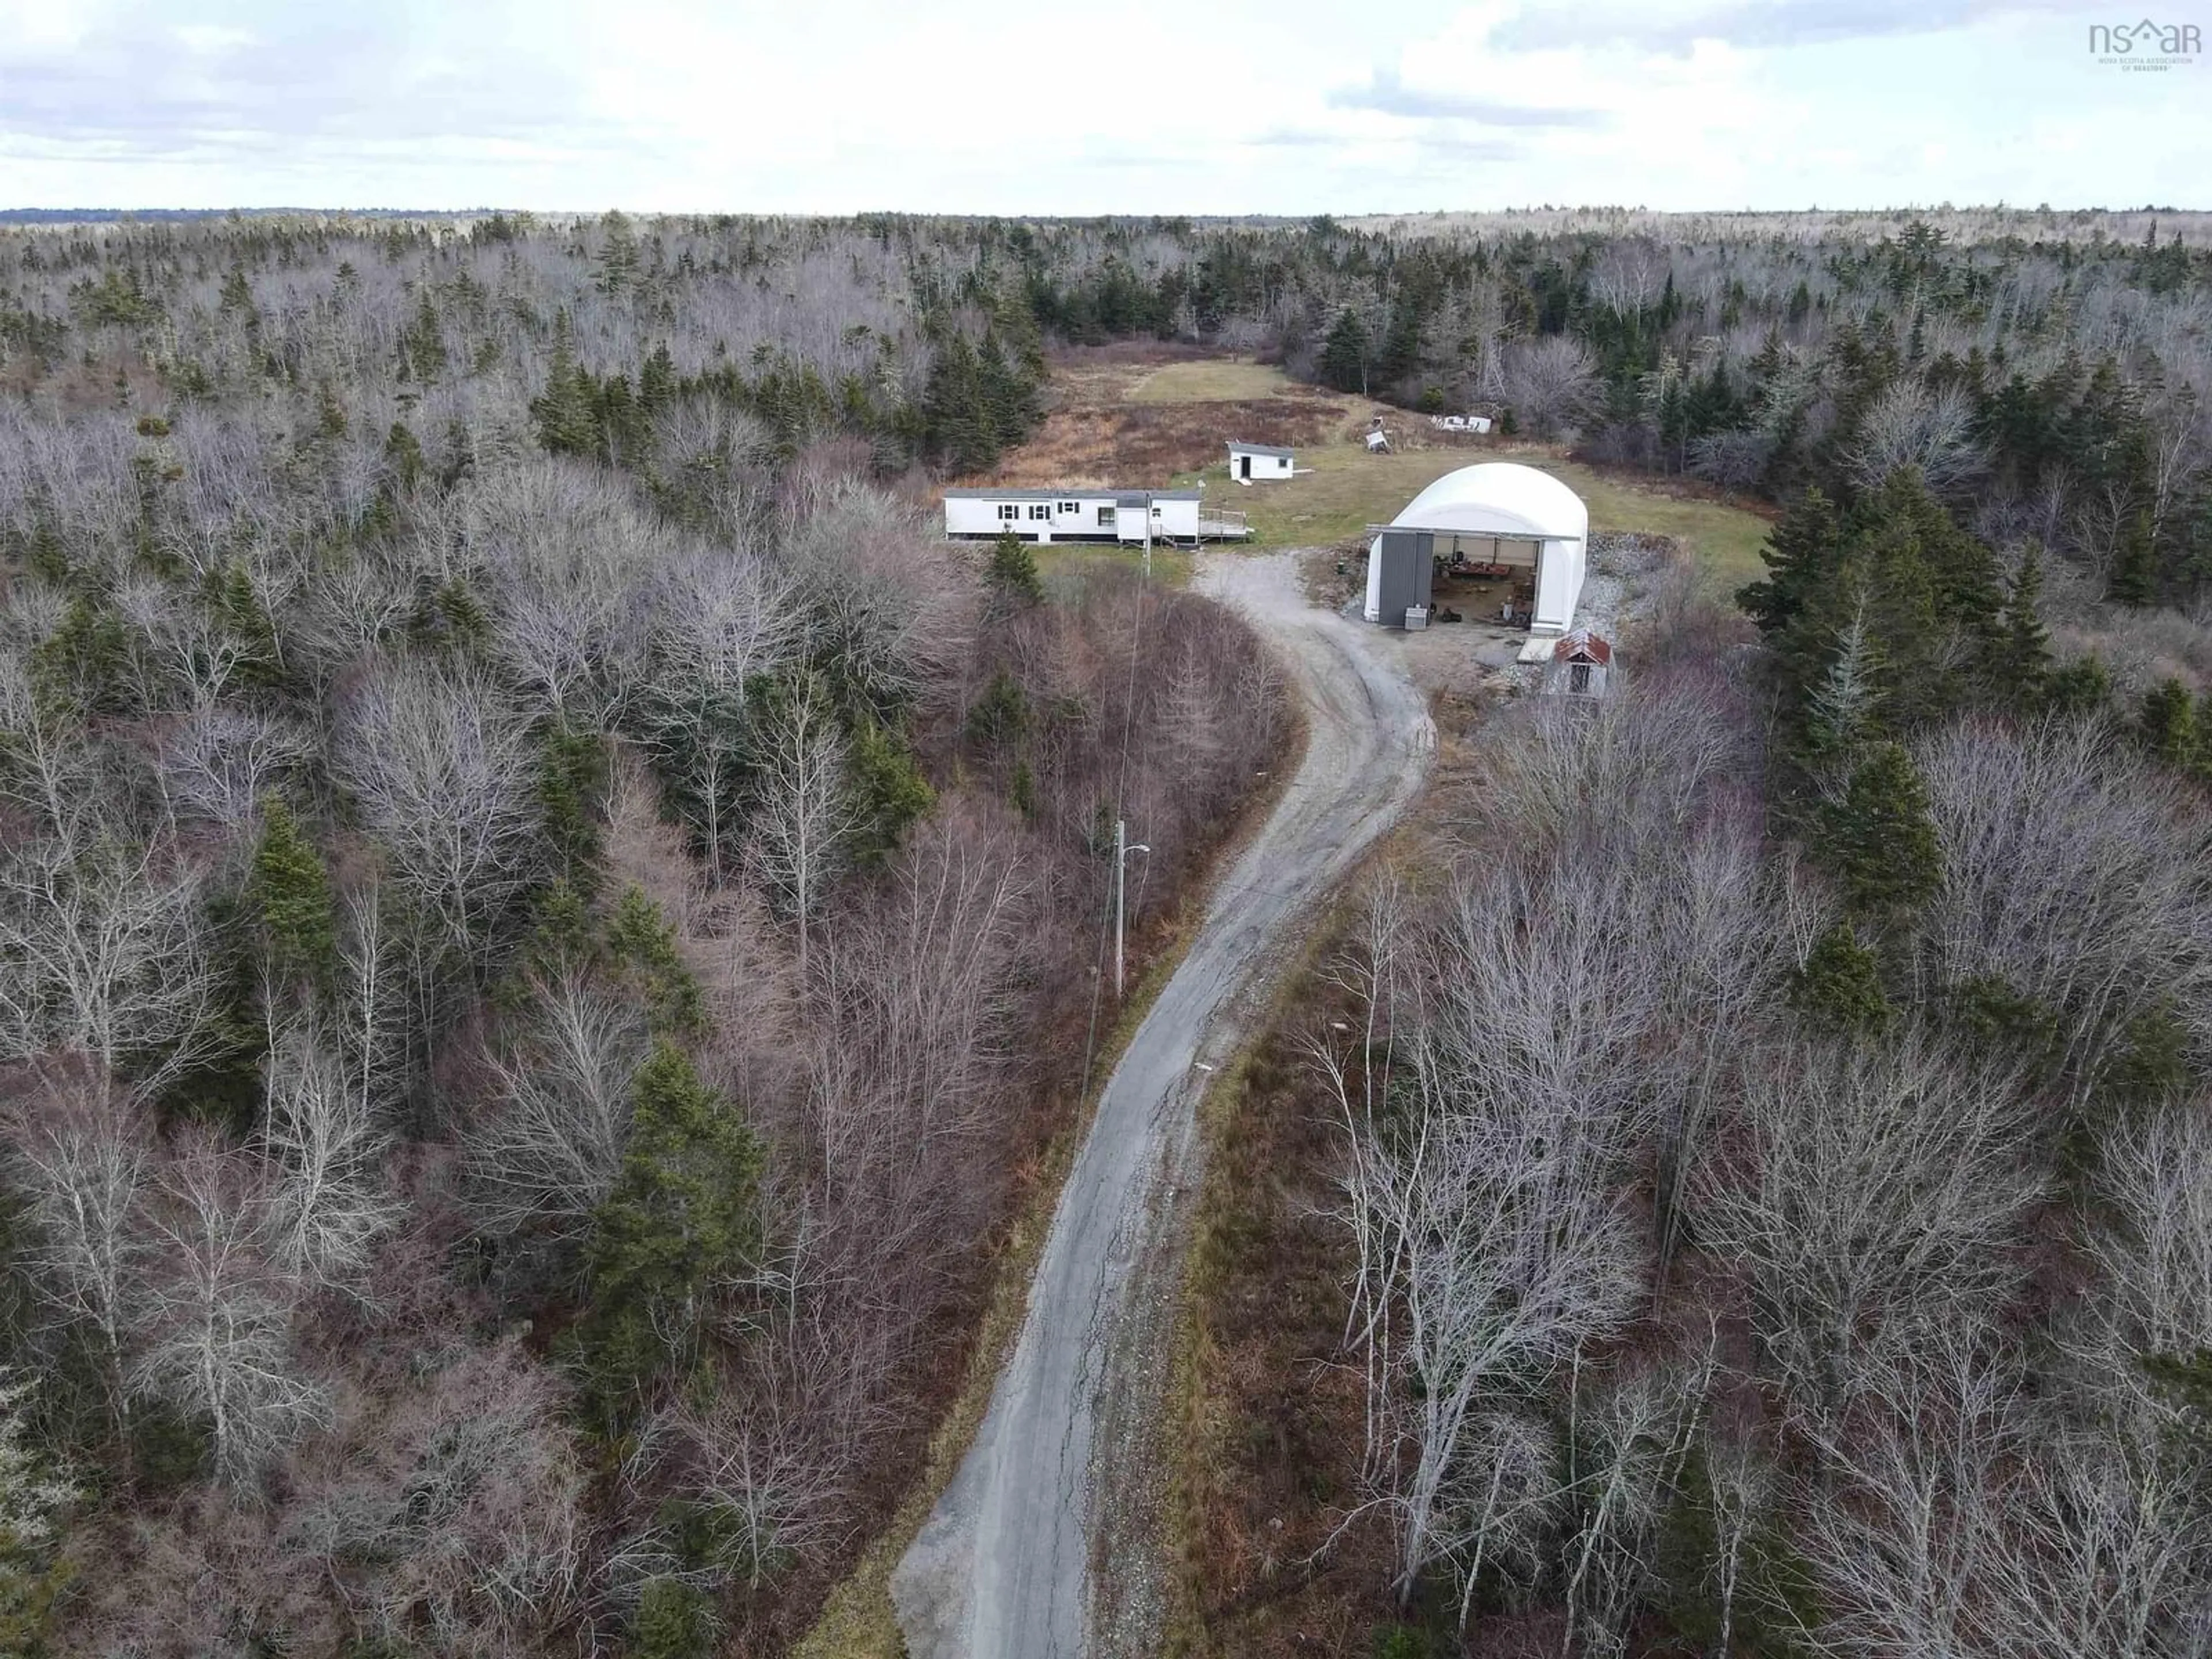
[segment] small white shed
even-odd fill
[[[1534,595],[1528,628],[1534,637],[1557,637],[1571,631],[1583,584],[1588,543],[1588,509],[1581,499],[1559,479],[1533,467],[1510,463],[1486,463],[1449,472],[1422,490],[1370,543],[1370,589],[1382,565],[1378,555],[1385,531],[1424,538],[1433,556],[1449,563],[1533,570]]]
[[[1291,478],[1294,471],[1294,454],[1291,449],[1234,441],[1228,441],[1230,477],[1241,481]]]

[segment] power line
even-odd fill
[[[1115,815],[1117,826],[1126,819],[1126,787],[1132,748],[1144,611],[1148,594],[1152,550],[1152,493],[1144,494],[1144,556],[1133,617],[1124,715],[1115,794]],[[1095,1058],[1104,981],[1103,971],[1108,945],[1117,921],[1122,878],[1121,840],[1117,832],[1116,864],[1102,911],[1098,944],[1094,960],[1093,990],[1079,1097],[1088,1097]]]

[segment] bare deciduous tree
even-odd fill
[[[465,952],[481,949],[483,926],[508,905],[535,872],[537,815],[532,749],[525,725],[499,687],[480,671],[434,659],[404,659],[380,662],[345,701],[334,744],[333,763],[356,801],[363,821],[388,851],[396,869],[434,910],[451,945]]]
[[[151,1206],[160,1251],[148,1280],[148,1335],[132,1370],[133,1389],[208,1424],[217,1474],[231,1483],[249,1482],[304,1432],[331,1420],[325,1389],[302,1373],[291,1326],[295,1288],[272,1267],[261,1251],[267,1228],[266,1196],[235,1154],[204,1133],[185,1135],[158,1170],[158,1193]]]
[[[798,647],[788,593],[758,559],[744,554],[698,552],[663,573],[658,592],[653,659],[638,717],[663,769],[680,787],[719,883],[743,811],[738,793],[746,774],[751,719],[750,688],[787,665]]]
[[[2129,1024],[2161,1004],[2173,1007],[2201,1042],[2212,1034],[2212,962],[2202,943],[2212,932],[2212,878],[2207,878],[2202,825],[2177,781],[2127,750],[2097,723],[2043,722],[2020,731],[1978,722],[1953,726],[1923,738],[1917,752],[1942,850],[1944,879],[1923,921],[1926,972],[1938,984],[1956,986],[1980,977],[1996,981],[2056,1016],[2070,1103],[2078,1109],[2117,1059]]]
[[[1955,386],[1932,391],[1917,380],[1896,380],[1877,397],[1863,419],[1849,452],[1848,463],[1854,480],[1863,489],[1872,489],[1906,466],[1918,469],[1932,492],[1947,496],[1956,494],[1984,471],[1987,458],[1974,437],[1974,411],[1966,392]]]
[[[641,594],[673,551],[669,532],[636,505],[620,483],[596,469],[558,459],[499,468],[472,482],[459,514],[465,556],[489,568],[496,598],[495,648],[500,657],[562,721],[591,730],[615,724],[622,715],[642,666]]]
[[[270,1255],[287,1274],[331,1286],[350,1284],[366,1267],[371,1243],[398,1219],[399,1207],[385,1188],[380,1167],[386,1139],[373,1121],[369,1101],[348,1076],[343,1056],[334,1038],[297,1023],[281,1031],[266,1058],[266,1102],[260,1146],[276,1168],[265,1219]]]
[[[1624,1325],[1646,1285],[1646,1255],[1619,1177],[1641,1127],[1626,1075],[1651,1003],[1634,965],[1613,949],[1615,924],[1603,891],[1571,881],[1537,887],[1508,869],[1466,884],[1455,896],[1425,977],[1437,988],[1416,1033],[1397,1038],[1409,1076],[1403,1101],[1384,1115],[1335,1067],[1347,1144],[1346,1212],[1361,1229],[1362,1278],[1354,1285],[1355,1339],[1367,1358],[1376,1437],[1368,1465],[1401,1535],[1398,1589],[1403,1597],[1462,1532],[1449,1516],[1452,1493],[1464,1489],[1468,1435],[1495,1402],[1540,1385],[1581,1350]],[[1474,1571],[1472,1557],[1455,1557],[1457,1573]]]
[[[821,692],[809,681],[793,691],[761,740],[748,850],[750,866],[796,923],[801,983],[807,980],[811,925],[824,891],[848,857],[849,839],[860,823],[860,810],[848,772],[846,741]]]
[[[587,1585],[585,1479],[559,1422],[564,1395],[556,1375],[514,1344],[441,1350],[437,1369],[378,1394],[346,1395],[332,1432],[294,1452],[285,1478],[298,1494],[282,1534],[286,1552],[348,1582],[359,1621],[397,1641],[433,1641],[440,1650],[477,1659],[552,1649],[580,1610]]]
[[[1743,491],[1752,489],[1765,475],[1777,449],[1773,438],[1757,429],[1733,429],[1708,434],[1692,440],[1687,449],[1689,471],[1729,491]]]
[[[525,1032],[511,1048],[489,1058],[493,1102],[464,1133],[464,1161],[471,1208],[482,1229],[496,1237],[528,1234],[556,1245],[580,1243],[591,1213],[614,1185],[631,1121],[633,1082],[650,1048],[648,1035],[637,1010],[575,974],[539,987]]]
[[[56,836],[30,836],[0,852],[0,1059],[20,1060],[57,1050],[88,1054],[111,1076],[130,1061],[140,1088],[151,1092],[194,1062],[212,988],[209,967],[204,878],[199,871],[87,816],[71,821],[72,840]]]
[[[1585,345],[1562,333],[1511,343],[1503,352],[1502,394],[1522,428],[1534,434],[1548,437],[1574,429],[1592,407],[1598,391],[1596,364]]]
[[[1569,1573],[1563,1594],[1571,1640],[1578,1654],[1622,1656],[1628,1650],[1633,1620],[1651,1583],[1656,1536],[1676,1496],[1703,1418],[1712,1367],[1711,1346],[1698,1361],[1681,1370],[1656,1369],[1612,1382],[1589,1409],[1574,1401],[1571,1480],[1578,1524],[1565,1546]]]
[[[175,811],[239,834],[258,823],[258,801],[276,783],[309,759],[316,752],[313,737],[282,720],[225,704],[204,703],[195,707],[163,742],[160,780]]]
[[[2016,1073],[1954,1061],[1930,1041],[1909,1039],[1886,1051],[1846,1047],[1810,1048],[1746,1079],[1742,1117],[1755,1167],[1748,1181],[1708,1166],[1700,1220],[1714,1247],[1747,1268],[1765,1359],[1795,1403],[1832,1415],[1904,1366],[1941,1334],[1984,1331],[2022,1278],[2024,1227],[2045,1185],[2033,1155],[2033,1127]]]
[[[23,1252],[36,1292],[62,1319],[85,1329],[98,1370],[110,1420],[118,1432],[128,1428],[127,1359],[137,1322],[138,1279],[151,1243],[141,1204],[152,1151],[140,1109],[129,1093],[88,1065],[63,1063],[37,1067],[19,1087],[4,1123],[14,1185],[23,1198],[29,1235]]]

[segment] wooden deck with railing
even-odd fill
[[[1249,515],[1242,511],[1202,507],[1197,521],[1200,540],[1245,539],[1250,535]]]

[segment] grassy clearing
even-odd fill
[[[1680,540],[1715,583],[1733,588],[1763,574],[1759,555],[1769,521],[1741,507],[1698,496],[1656,479],[1647,483],[1602,474],[1535,447],[1474,447],[1417,449],[1374,456],[1355,443],[1336,443],[1299,452],[1298,465],[1314,470],[1287,481],[1241,487],[1228,479],[1225,465],[1177,478],[1178,484],[1203,484],[1211,501],[1248,513],[1255,532],[1251,546],[1332,545],[1361,539],[1367,525],[1386,522],[1427,484],[1455,468],[1488,460],[1509,460],[1539,467],[1566,482],[1589,505],[1592,529],[1668,535]]]
[[[1246,362],[1197,359],[1151,366],[1103,360],[1055,371],[1062,405],[1036,439],[1002,464],[996,482],[1033,483],[1108,482],[1135,485],[1176,468],[1174,484],[1205,488],[1210,506],[1246,512],[1254,527],[1253,547],[1327,546],[1358,540],[1368,524],[1387,521],[1422,489],[1448,471],[1486,460],[1512,460],[1553,472],[1585,499],[1595,530],[1668,535],[1682,542],[1717,586],[1729,592],[1764,573],[1759,556],[1769,525],[1758,513],[1711,498],[1676,481],[1596,471],[1538,445],[1487,443],[1426,447],[1431,431],[1421,416],[1294,382],[1278,368]],[[1303,474],[1291,480],[1241,487],[1229,477],[1224,459],[1193,471],[1188,465],[1218,453],[1231,436],[1293,444]],[[1395,453],[1370,455],[1360,441],[1370,413],[1380,412],[1401,447]]]
[[[1134,571],[1143,566],[1142,549],[1125,549],[1116,545],[1057,543],[1032,547],[1039,573],[1048,583],[1059,574],[1068,572],[1091,562],[1119,564]],[[1153,580],[1172,588],[1188,587],[1194,568],[1195,555],[1188,550],[1163,544],[1154,546],[1152,566]]]
[[[1138,403],[1170,403],[1252,400],[1300,390],[1279,368],[1256,363],[1230,361],[1200,361],[1166,364],[1148,372],[1127,392],[1127,401]]]
[[[1573,463],[1559,462],[1546,465],[1583,495],[1590,508],[1593,529],[1670,535],[1686,548],[1707,579],[1732,594],[1735,588],[1765,574],[1759,554],[1771,528],[1770,520],[1757,514],[1728,503],[1671,491],[1660,481],[1646,485],[1598,474]]]

